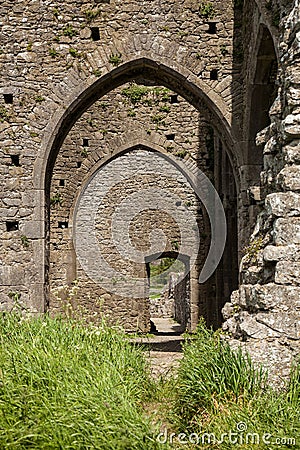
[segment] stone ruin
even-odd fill
[[[189,329],[194,330],[201,316],[215,328],[222,326],[235,344],[245,346],[255,358],[276,369],[278,375],[285,376],[293,358],[299,354],[300,292],[300,9],[299,0],[187,0],[170,2],[166,0],[98,0],[88,1],[18,0],[14,2],[3,0],[1,4],[0,87],[1,177],[0,223],[0,308],[4,311],[19,308],[30,313],[58,313],[79,309],[91,318],[104,314],[109,322],[123,325],[127,331],[148,331],[150,325],[147,263],[163,256],[184,257],[189,268]],[[210,250],[211,226],[207,212],[192,188],[188,173],[200,170],[212,182],[222,202],[227,223],[227,240],[221,261],[212,276],[204,283],[197,282]],[[185,234],[189,224],[185,217],[193,219],[199,232],[200,245],[192,264],[188,246],[181,252],[182,226]],[[152,190],[168,192],[167,199],[174,209],[161,210],[150,203]],[[164,248],[152,247],[151,238],[158,228],[162,231],[158,240]],[[110,273],[117,273],[136,281],[135,287]],[[131,197],[136,207],[127,215],[126,202]],[[139,209],[138,192],[143,192],[144,210]],[[127,241],[121,233],[113,231],[127,229]],[[130,245],[137,259],[132,261]],[[99,247],[104,257],[97,259]],[[183,225],[175,222],[181,216]],[[161,195],[159,204],[167,200]]]

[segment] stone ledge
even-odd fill
[[[284,156],[287,163],[290,164],[299,164],[300,162],[300,142],[296,140],[294,140],[288,145],[283,147],[282,152]]]
[[[300,244],[300,218],[293,217],[288,219],[280,218],[275,221],[273,233],[275,245],[279,245]]]
[[[300,261],[300,245],[293,245],[279,246],[269,245],[264,249],[263,254],[264,261],[269,262],[282,261],[280,260],[289,261]]]
[[[264,285],[241,285],[240,289],[233,294],[233,304],[238,305],[243,309],[260,310],[285,310],[292,307],[296,309],[300,309],[300,287],[279,285],[274,283],[269,283]]]
[[[278,193],[270,194],[266,197],[265,201],[266,207],[268,213],[278,217],[291,216],[300,216],[300,195],[293,192],[288,192],[284,193]]]
[[[299,286],[300,284],[300,262],[296,262],[290,261],[287,265],[286,261],[281,261],[276,264],[275,278],[275,282],[279,284],[288,285],[295,285]]]
[[[292,165],[294,166],[288,166],[283,168],[278,175],[277,180],[280,186],[285,190],[296,191],[300,191],[300,166],[296,165]]]

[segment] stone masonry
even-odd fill
[[[153,172],[159,157],[164,163],[165,171],[149,182],[165,188],[169,185],[171,196],[180,191],[181,206],[190,210],[197,224],[201,243],[195,267],[190,279],[191,312],[190,329],[194,329],[201,315],[215,328],[222,324],[221,308],[225,319],[223,327],[235,344],[245,346],[258,361],[265,361],[279,375],[285,376],[294,356],[299,354],[300,324],[299,285],[299,218],[300,104],[299,84],[299,0],[187,0],[171,2],[164,0],[105,0],[56,2],[51,0],[1,2],[0,87],[0,186],[0,310],[20,309],[32,313],[64,311],[72,302],[92,315],[97,312],[108,314],[112,322],[123,324],[127,330],[149,330],[149,303],[146,292],[140,297],[111,293],[88,275],[76,253],[76,234],[81,202],[97,178],[99,186],[109,186],[109,179],[100,176],[115,167],[133,170],[139,158],[145,157],[145,173]],[[203,206],[196,197],[184,172],[178,184],[172,182],[182,163],[192,171],[201,169],[213,183],[222,201],[227,221],[228,237],[223,257],[214,275],[201,286],[197,281],[210,245],[210,223]],[[140,178],[110,191],[104,208],[88,213],[87,220],[94,214],[94,233],[112,265],[118,265],[119,257],[105,233],[113,218],[115,205],[145,185],[142,173]],[[163,251],[178,254],[179,233],[170,216],[158,212],[153,223],[144,212],[129,227],[130,239],[137,251],[145,247],[150,230],[162,227],[170,240]],[[143,280],[148,279],[143,263],[138,271]]]

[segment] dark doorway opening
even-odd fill
[[[172,253],[164,253],[157,257],[149,258],[146,264],[148,278],[149,296],[149,303],[151,327],[152,332],[167,334],[180,334],[189,328],[190,320],[190,286],[189,263],[189,258],[183,258]]]

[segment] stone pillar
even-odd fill
[[[279,377],[288,375],[291,361],[295,355],[299,354],[300,330],[300,92],[299,88],[300,78],[300,65],[298,57],[300,49],[299,31],[300,17],[299,1],[296,0],[292,11],[288,18],[284,20],[280,46],[280,61],[279,82],[281,89],[270,111],[271,125],[258,135],[259,142],[264,142],[264,169],[261,175],[262,189],[265,198],[263,211],[259,214],[255,229],[240,268],[241,286],[232,295],[230,304],[226,304],[223,313],[226,320],[223,329],[229,331],[232,337],[244,341],[244,346],[257,361],[266,363],[278,382]]]

